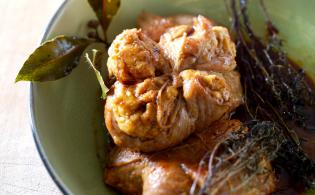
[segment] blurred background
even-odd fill
[[[46,26],[55,12],[64,0],[18,0],[14,1],[0,0],[0,99],[0,195],[10,194],[37,195],[56,195],[62,194],[51,179],[42,162],[37,151],[34,143],[30,126],[29,101],[29,82],[14,83],[15,78],[19,70],[28,56],[34,49],[38,47]]]

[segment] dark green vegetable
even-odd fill
[[[74,68],[78,65],[79,59],[81,55],[84,50],[90,43],[90,41],[86,39],[75,37],[59,36],[46,42],[34,51],[25,62],[22,68],[19,72],[16,78],[15,82],[22,81],[50,81],[58,79],[68,75],[72,70]]]

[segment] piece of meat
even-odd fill
[[[242,102],[242,91],[238,72],[232,71],[224,74],[220,73],[192,70],[185,70],[178,75],[171,78],[167,76],[156,77],[152,79],[146,79],[142,82],[132,85],[124,85],[117,81],[113,86],[113,94],[108,94],[105,107],[105,117],[107,129],[112,136],[115,143],[122,147],[127,147],[146,152],[161,150],[179,143],[196,130],[205,128],[215,121],[224,118]]]
[[[200,15],[199,16],[187,15],[177,15],[169,17],[163,17],[144,12],[140,16],[138,20],[138,25],[148,37],[159,43],[159,44],[163,49],[166,56],[170,61],[174,70],[180,71],[185,69],[194,68],[201,70],[224,71],[229,71],[234,69],[236,65],[235,59],[236,53],[235,45],[231,39],[227,29],[220,26],[216,26],[214,22]]]
[[[157,72],[170,72],[171,69],[169,65],[168,66],[169,62],[165,60],[164,56],[161,49],[158,44],[145,35],[141,30],[135,29],[130,29],[124,31],[119,35],[115,38],[108,51],[109,55],[107,65],[110,77],[115,76],[120,82],[125,83],[133,83],[140,79],[143,79],[155,76]]]
[[[235,45],[231,39],[227,29],[220,26],[214,26],[212,22],[206,18],[200,15],[196,18],[195,16],[193,25],[180,25],[170,28],[161,36],[159,44],[163,50],[166,56],[170,61],[174,71],[179,72],[183,70],[192,68],[200,70],[217,71],[221,72],[234,70],[236,63],[235,59],[236,53]]]
[[[239,82],[240,76],[238,72],[234,71],[223,73],[211,72],[195,70],[185,70],[180,73],[180,76],[183,80],[183,96],[190,114],[190,117],[195,119],[196,127],[198,129],[203,129],[208,126],[213,122],[222,118],[229,113],[239,106],[242,101],[242,90],[241,86]]]
[[[230,132],[238,130],[242,124],[236,120],[230,121],[220,121],[216,122],[205,130],[194,134],[181,144],[175,147],[163,151],[150,154],[135,152],[126,148],[115,147],[110,154],[110,160],[104,175],[106,183],[116,188],[125,194],[163,195],[184,194],[189,194],[193,182],[199,173],[201,179],[197,184],[197,188],[203,185],[204,179],[203,175],[208,173],[208,169],[202,169],[198,173],[198,164],[207,152],[212,151],[216,144],[225,140]],[[263,174],[257,175],[248,182],[246,186],[241,187],[235,191],[231,191],[232,188],[240,184],[241,180],[242,172],[227,180],[224,186],[211,188],[209,194],[229,194],[234,195],[243,194],[258,195],[269,194],[275,190],[275,177],[269,161],[262,159],[258,165],[266,170]]]
[[[195,131],[209,126],[212,122],[224,118],[238,106],[242,103],[242,91],[239,74],[233,70],[235,65],[227,65],[218,57],[211,59],[211,63],[205,63],[204,57],[208,51],[210,55],[226,56],[234,60],[235,55],[227,50],[224,45],[226,41],[222,36],[228,36],[227,44],[231,44],[234,49],[234,43],[230,41],[228,34],[217,36],[211,21],[201,16],[190,20],[180,15],[169,19],[183,24],[172,27],[162,37],[170,35],[172,40],[186,38],[182,35],[192,30],[191,41],[197,41],[198,57],[189,58],[186,54],[182,56],[179,64],[174,66],[174,61],[179,61],[166,53],[183,51],[179,48],[171,48],[178,45],[172,43],[165,45],[157,44],[141,30],[134,29],[126,30],[115,38],[109,50],[108,68],[110,75],[117,77],[117,82],[112,86],[111,93],[108,94],[105,107],[105,116],[106,126],[114,141],[119,146],[131,148],[135,150],[147,152],[161,150],[179,143]],[[198,44],[207,45],[201,48]],[[150,23],[149,16],[146,22]],[[154,21],[157,16],[152,16]],[[188,43],[186,47],[192,47]],[[207,49],[201,52],[203,48]],[[200,62],[204,64],[195,64]]]
[[[196,16],[188,14],[177,14],[179,15],[175,15],[167,17],[168,18],[173,21],[174,21],[175,25],[193,25],[194,19]]]
[[[146,12],[143,12],[139,17],[137,22],[140,29],[142,29],[145,34],[153,40],[157,42],[159,41],[161,35],[169,28],[175,26],[175,24],[173,20],[156,15],[151,14]]]
[[[163,17],[149,13],[145,12],[143,12],[139,17],[137,22],[139,27],[144,33],[145,34],[153,40],[157,42],[159,42],[161,35],[165,33],[168,29],[175,26],[176,25],[192,25],[194,16],[192,15],[184,14],[167,17]]]

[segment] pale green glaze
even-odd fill
[[[105,140],[102,126],[103,118],[99,87],[93,72],[86,63],[82,63],[68,77],[53,82],[39,83],[33,83],[33,101],[35,136],[39,142],[41,150],[49,163],[48,167],[68,193],[79,195],[89,195],[110,194],[111,190],[104,185],[102,179],[102,168],[96,156],[97,140]],[[293,59],[303,66],[311,76],[315,79],[315,1],[307,0],[266,0],[266,4],[272,20],[279,29],[281,35],[285,41],[285,48]],[[143,10],[163,15],[169,15],[177,13],[189,13],[206,15],[221,24],[229,25],[228,17],[223,0],[122,0],[122,4],[117,16],[113,21],[108,34],[111,39],[124,29],[134,27],[137,16]],[[46,38],[51,38],[58,34],[75,35],[84,35],[85,24],[90,19],[95,17],[85,0],[69,0],[53,23]],[[256,6],[250,6],[250,13],[255,28],[260,36],[264,34],[260,9]],[[250,0],[251,4],[257,3],[259,0]]]

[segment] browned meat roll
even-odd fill
[[[242,102],[242,92],[239,75],[235,70],[235,46],[225,28],[211,25],[211,21],[201,16],[193,18],[189,24],[171,27],[162,35],[160,43],[157,43],[140,30],[135,29],[127,30],[117,36],[109,50],[108,66],[110,75],[114,76],[117,80],[108,95],[105,107],[105,117],[106,125],[116,145],[127,147],[135,150],[147,152],[161,150],[179,143],[197,130],[206,128],[213,122],[226,117]],[[175,30],[182,27],[185,29],[193,27],[194,31],[189,37],[186,32],[178,34],[185,42],[185,47],[177,48],[177,40],[168,39],[162,44],[165,38]],[[196,53],[192,52],[192,47],[196,47]],[[179,57],[171,57],[176,56],[180,53]]]

